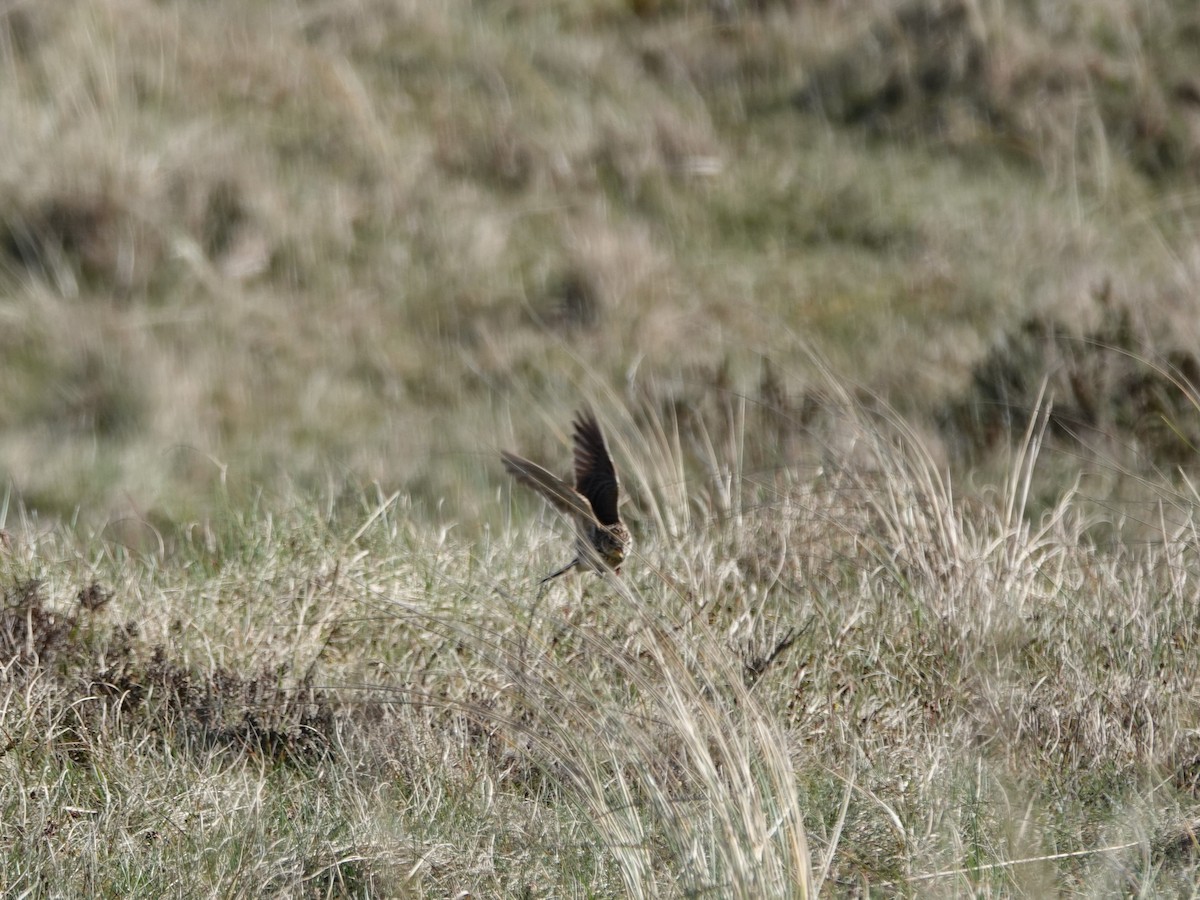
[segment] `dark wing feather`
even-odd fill
[[[584,410],[578,414],[574,424],[574,455],[576,490],[588,500],[597,520],[604,525],[612,525],[620,521],[618,513],[619,485],[600,427],[593,413]]]
[[[562,512],[582,517],[586,520],[592,520],[596,517],[583,496],[555,475],[535,463],[509,452],[502,451],[501,455],[506,470],[519,481],[538,492]]]

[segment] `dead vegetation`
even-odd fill
[[[1176,335],[1149,332],[1153,325],[1124,304],[1116,303],[1106,291],[1100,294],[1098,323],[1082,333],[1075,324],[1043,316],[1031,316],[995,345],[975,369],[969,391],[943,412],[943,430],[978,458],[999,444],[1007,445],[1027,424],[1041,397],[1053,403],[1047,415],[1056,447],[1064,451],[1090,455],[1093,462],[1122,467],[1131,472],[1191,470],[1199,458],[1200,434],[1196,421],[1200,405],[1200,360],[1189,346],[1179,344]]]
[[[47,605],[41,582],[32,579],[7,588],[0,618],[0,666],[8,690],[23,691],[35,686],[51,693],[71,712],[71,728],[92,734],[105,730],[110,722],[121,722],[125,728],[161,736],[178,751],[206,752],[218,747],[277,760],[300,762],[318,760],[328,753],[336,738],[332,705],[326,692],[314,688],[310,676],[296,678],[284,664],[244,677],[222,666],[196,671],[169,659],[165,646],[147,647],[134,620],[112,625],[96,619],[100,611],[113,597],[94,581],[78,592],[79,611],[55,612]],[[8,749],[17,750],[20,742],[14,739]]]
[[[309,5],[81,0],[0,10],[0,112],[10,124],[0,159],[0,539],[0,891],[17,895],[797,896],[806,893],[1171,894],[1192,891],[1198,872],[1195,452],[1200,363],[1196,356],[1197,13],[1192,3],[726,2],[403,3],[361,0]],[[499,486],[493,448],[513,444],[550,459],[580,397],[601,407],[626,481],[639,555],[624,580],[583,579],[535,592],[562,538]]]
[[[1054,430],[1043,407],[1007,480],[992,497],[960,494],[904,424],[827,383],[813,427],[846,441],[817,464],[748,468],[746,446],[772,443],[770,420],[741,400],[697,418],[605,409],[614,453],[641,448],[622,470],[636,505],[639,555],[623,579],[573,579],[540,591],[535,579],[560,548],[560,536],[539,522],[475,544],[421,526],[404,499],[378,498],[325,519],[304,508],[230,518],[223,532],[174,540],[166,553],[134,557],[57,532],[20,532],[4,557],[2,802],[10,820],[7,885],[25,885],[38,865],[67,885],[92,880],[128,889],[131,871],[164,888],[208,858],[197,889],[222,893],[267,880],[287,893],[312,882],[352,893],[540,892],[672,896],[680,889],[750,897],[890,885],[942,891],[1171,891],[1196,877],[1187,837],[1196,822],[1196,634],[1190,586],[1197,575],[1194,509],[1164,484],[1155,540],[1095,544],[1095,507],[1071,492],[1037,509],[1028,490]],[[120,840],[71,858],[53,848],[87,846],[101,827]]]
[[[1147,321],[1148,333],[1177,332],[1180,300],[1194,292],[1194,217],[1187,193],[1196,176],[1196,115],[1188,49],[1197,24],[1190,4],[1070,4],[1071,14],[1039,5],[948,2],[627,4],[572,0],[553,14],[529,5],[343,3],[317,9],[113,2],[17,6],[0,13],[0,110],[14,126],[0,174],[0,280],[3,284],[0,460],[27,504],[55,515],[106,518],[185,522],[216,494],[323,484],[345,472],[437,502],[451,496],[473,528],[489,518],[469,501],[485,484],[462,453],[507,426],[507,410],[545,402],[566,413],[590,378],[627,386],[630,402],[694,372],[722,373],[719,380],[666,393],[663,406],[704,391],[754,393],[763,357],[794,370],[800,336],[865,389],[916,418],[934,422],[967,388],[998,340],[1028,320],[1062,322],[1079,334],[1084,297],[1106,282]],[[1095,410],[1129,444],[1122,411]],[[419,428],[448,408],[460,415]],[[528,438],[538,423],[512,422]]]
[[[1049,11],[1030,4],[1011,4],[1001,15],[976,2],[914,0],[889,6],[862,34],[818,65],[797,98],[802,107],[818,109],[835,120],[905,140],[933,140],[959,150],[1005,152],[1055,172],[1070,166],[1088,168],[1090,152],[1126,154],[1143,173],[1154,178],[1194,178],[1200,171],[1200,111],[1194,73],[1182,64],[1185,45],[1200,27],[1194,8],[1183,1],[1139,9],[1117,4],[1066,4]],[[1156,50],[1141,56],[1136,49],[1143,42]]]

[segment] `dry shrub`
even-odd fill
[[[3,607],[0,611],[0,670],[8,677],[26,677],[30,671],[44,666],[50,669],[61,651],[70,650],[69,640],[75,621],[72,617],[59,615],[47,609],[41,591],[41,583],[35,579],[15,584],[5,591]]]
[[[280,761],[311,761],[326,756],[334,745],[338,725],[329,696],[314,686],[310,676],[294,679],[286,666],[266,667],[247,677],[220,666],[204,672],[170,661],[166,648],[158,647],[146,658],[135,622],[108,628],[94,617],[113,599],[111,593],[94,581],[79,589],[76,600],[82,613],[55,611],[47,606],[41,582],[33,580],[16,583],[5,592],[0,614],[0,684],[33,686],[58,696],[58,703],[71,710],[71,731],[102,738],[110,719],[120,720],[128,729],[157,731],[171,745],[201,753],[220,747],[262,755]]]
[[[1152,334],[1145,324],[1137,320],[1128,305],[1111,296],[1107,287],[1098,292],[1099,321],[1084,333],[1050,315],[1032,315],[1003,337],[975,367],[968,391],[941,412],[944,435],[975,456],[1006,443],[1026,425],[1043,391],[1052,402],[1048,417],[1054,433],[1064,446],[1085,448],[1110,461],[1135,453],[1129,464],[1140,471],[1152,466],[1167,471],[1196,464],[1200,439],[1195,417],[1200,400],[1200,358],[1187,346],[1173,346],[1173,336]]]
[[[962,0],[913,0],[881,13],[859,40],[837,50],[811,74],[796,100],[804,107],[818,110],[841,123],[859,125],[881,134],[926,139],[963,149],[997,145],[1057,172],[1082,161],[1102,166],[1110,144],[1132,157],[1144,173],[1154,176],[1200,175],[1200,111],[1194,99],[1194,82],[1180,67],[1195,13],[1181,6],[1159,17],[1134,12],[1135,22],[1124,22],[1125,10],[1105,10],[1064,23],[1047,14],[1009,5],[997,13],[982,13],[980,5]],[[1095,34],[1139,33],[1154,51],[1118,36],[1096,49]]]
[[[161,264],[163,249],[160,237],[122,205],[119,199],[111,195],[65,194],[43,198],[25,209],[13,209],[7,214],[0,245],[10,268],[18,268],[27,277],[42,278],[73,294],[81,290],[98,290],[124,294],[136,289],[144,289],[154,269]]]

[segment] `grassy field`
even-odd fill
[[[682,0],[173,2],[72,0],[0,6],[0,527],[0,892],[17,896],[419,896],[1192,895],[1198,876],[1200,746],[1195,479],[1200,432],[1200,69],[1200,10],[1190,0],[1037,2]],[[601,416],[623,479],[637,551],[621,578],[571,577],[539,590],[537,578],[568,560],[567,529],[506,479],[496,454],[507,447],[566,472],[571,412],[587,403]]]

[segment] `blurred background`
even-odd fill
[[[860,402],[899,413],[947,468],[986,478],[1003,470],[1042,393],[1051,400],[1048,484],[1092,472],[1088,490],[1103,501],[1127,495],[1148,472],[1184,477],[1196,461],[1200,251],[1200,6],[1191,0],[656,0],[60,0],[54,3],[0,3],[0,465],[10,504],[111,529],[189,522],[233,498],[296,490],[334,499],[370,484],[411,495],[417,510],[475,529],[492,517],[503,478],[493,454],[504,445],[563,469],[571,410],[588,400],[627,438],[653,417],[710,437],[733,425],[754,436],[747,466],[814,466],[835,442],[837,412],[822,384],[830,371]]]

